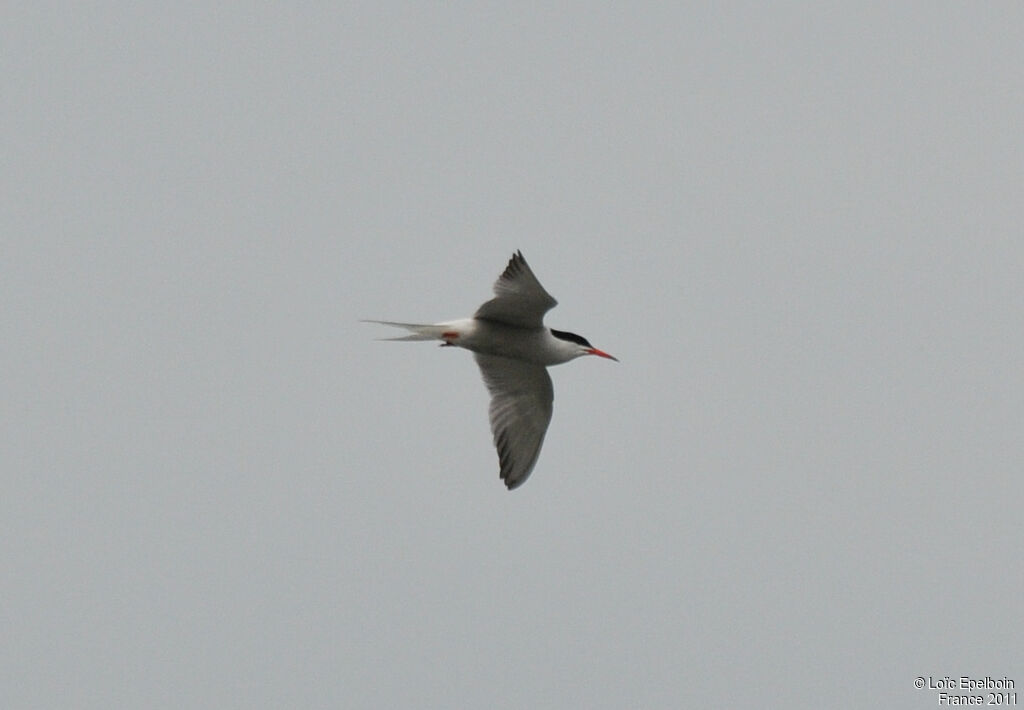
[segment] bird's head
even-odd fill
[[[551,334],[557,339],[565,343],[567,352],[571,358],[587,355],[594,355],[612,360],[618,362],[618,359],[607,353],[592,346],[590,342],[585,338],[573,333],[551,329]]]

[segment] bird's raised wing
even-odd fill
[[[518,327],[529,328],[539,328],[543,326],[543,315],[558,303],[541,285],[531,270],[521,253],[517,251],[510,260],[505,270],[494,285],[495,297],[482,305],[475,314],[476,318],[499,322]]]
[[[552,414],[553,392],[552,382],[544,366],[494,355],[473,353],[491,396],[489,414],[492,432],[500,463],[500,476],[510,490],[524,483],[536,464]]]

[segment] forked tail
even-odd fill
[[[381,338],[378,340],[397,341],[417,341],[440,340],[444,339],[443,334],[447,328],[443,325],[429,324],[415,324],[373,320],[364,320],[361,322],[367,322],[381,324],[389,326],[401,328],[411,331],[411,334],[405,336],[389,338]]]

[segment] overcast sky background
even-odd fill
[[[913,688],[916,676],[1010,676],[1023,691],[1024,295],[1024,6],[1017,2],[903,3],[514,4],[332,3],[310,7],[237,3],[17,4],[2,13],[1,333],[3,494],[0,498],[0,705],[5,708],[398,708],[937,707],[937,692]],[[466,351],[373,340],[392,333],[359,317],[429,322],[472,314],[516,248],[560,304],[547,319],[621,358],[621,364],[590,358],[552,369],[556,410],[538,466],[527,484],[510,494],[499,481],[480,375]]]

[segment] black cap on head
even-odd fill
[[[578,344],[591,349],[593,347],[589,341],[583,337],[573,333],[551,329],[550,329],[553,336],[557,338]]]

